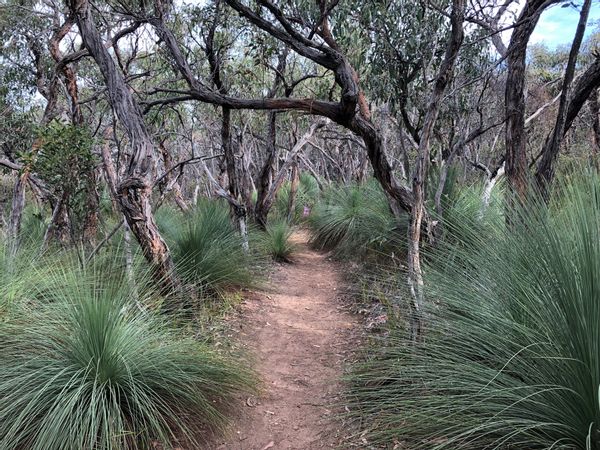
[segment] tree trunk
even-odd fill
[[[50,223],[45,233],[42,247],[46,248],[49,242],[54,241],[62,245],[66,245],[69,241],[69,222],[68,209],[69,193],[65,192],[57,202],[55,206],[52,214]]]
[[[83,43],[98,66],[106,83],[109,101],[128,137],[131,148],[131,154],[124,179],[116,187],[118,204],[129,226],[139,243],[145,257],[152,266],[155,278],[165,290],[170,290],[180,285],[174,272],[174,267],[168,247],[162,238],[155,222],[150,202],[152,190],[151,172],[155,153],[155,149],[143,119],[141,111],[103,42],[93,19],[91,6],[88,0],[73,0],[70,5],[71,11],[75,15]]]
[[[194,99],[234,109],[279,110],[301,110],[316,115],[326,117],[351,130],[364,140],[368,155],[374,170],[375,176],[390,199],[397,204],[392,209],[410,212],[412,205],[411,191],[396,180],[391,166],[385,154],[380,132],[375,127],[371,121],[365,97],[359,86],[356,72],[341,53],[329,31],[327,16],[322,20],[320,35],[326,40],[328,45],[317,48],[298,41],[299,37],[296,33],[289,35],[276,29],[270,21],[256,14],[253,10],[237,0],[225,0],[229,5],[256,25],[288,45],[300,54],[335,73],[336,83],[341,87],[340,102],[329,102],[311,99],[269,98],[246,100],[229,97],[221,93],[210,92],[197,80],[191,67],[186,60],[173,34],[165,25],[162,16],[149,20],[169,50],[174,63],[188,84],[190,94]],[[268,7],[280,13],[276,6],[269,2]]]
[[[200,187],[200,183],[197,182],[194,189],[192,197],[192,204],[194,208],[197,204],[199,195]]]
[[[505,138],[506,156],[506,173],[510,193],[510,197],[507,206],[511,210],[511,203],[515,200],[524,201],[528,188],[525,122],[525,95],[526,63],[527,45],[542,12],[550,5],[559,0],[532,0],[527,1],[517,21],[517,25],[513,31],[507,52],[507,77],[505,91],[506,134]],[[507,220],[510,220],[510,215],[507,215]]]
[[[276,112],[272,111],[268,116],[267,149],[267,157],[260,174],[257,195],[257,199],[255,209],[255,219],[259,227],[264,230],[267,224],[267,217],[271,206],[266,203],[267,198],[272,186],[275,163],[277,153],[276,144]]]
[[[322,128],[328,123],[327,119],[320,119],[315,121],[301,138],[297,141],[289,152],[285,160],[281,165],[273,181],[269,190],[266,194],[262,204],[262,210],[265,215],[265,227],[266,225],[266,216],[274,203],[279,190],[286,178],[289,170],[296,160],[302,150],[311,140],[318,130]]]
[[[288,203],[287,220],[290,224],[293,221],[295,213],[296,195],[298,190],[299,184],[299,180],[298,165],[295,160],[292,165],[291,182]]]
[[[548,198],[550,185],[554,175],[554,163],[558,155],[565,130],[567,119],[568,103],[570,92],[570,88],[575,75],[576,65],[580,47],[584,37],[587,22],[591,5],[591,0],[585,0],[583,4],[578,25],[569,54],[569,57],[562,84],[561,94],[558,112],[555,125],[551,133],[546,139],[542,154],[542,157],[538,165],[536,175],[536,184],[545,198]]]
[[[413,195],[410,190],[400,184],[394,175],[392,167],[385,152],[381,134],[371,121],[361,116],[357,115],[349,125],[350,129],[363,139],[371,165],[373,169],[374,175],[387,195],[390,202],[390,207],[396,214],[400,214],[400,211],[411,213],[413,206]]]
[[[18,173],[13,192],[10,215],[7,233],[8,239],[9,253],[11,256],[15,256],[20,245],[20,237],[22,219],[22,215],[25,205],[25,187],[27,182],[28,172],[21,173],[23,174]]]
[[[598,90],[594,89],[591,94],[589,102],[590,112],[592,116],[592,123],[593,141],[592,152],[590,156],[591,162],[596,171],[600,171],[600,163],[599,159],[600,147],[600,107],[598,99]]]
[[[161,152],[163,159],[164,170],[167,175],[163,180],[164,186],[170,187],[173,193],[173,198],[178,206],[183,212],[187,212],[189,209],[183,197],[181,187],[177,179],[179,177],[172,171],[173,165],[172,158],[163,141],[159,143],[159,148]]]
[[[109,191],[114,212],[117,213],[121,211],[117,200],[118,196],[117,191],[117,174],[110,151],[110,143],[109,139],[112,132],[112,128],[106,128],[104,132],[104,143],[101,148],[101,155],[105,174],[105,178]]]
[[[503,162],[501,166],[493,173],[489,174],[486,180],[482,196],[482,201],[481,208],[479,214],[479,218],[483,219],[485,213],[489,205],[491,198],[491,194],[493,189],[497,183],[500,178],[504,175],[505,171],[505,162]]]
[[[466,5],[466,0],[453,0],[451,19],[451,33],[446,50],[445,56],[436,79],[430,98],[420,138],[418,154],[413,181],[413,195],[414,199],[408,236],[408,283],[411,294],[410,331],[410,340],[418,343],[422,338],[422,307],[424,299],[424,286],[420,255],[421,226],[426,214],[425,207],[425,184],[430,156],[430,142],[439,112],[443,95],[453,74],[455,64],[464,36],[463,24]]]
[[[97,186],[97,176],[95,170],[93,170],[87,175],[86,184],[86,198],[85,202],[86,212],[84,219],[82,238],[84,243],[95,247],[96,239],[97,241],[99,217],[98,217],[100,202]]]

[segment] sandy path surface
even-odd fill
[[[338,297],[340,278],[337,267],[323,255],[310,249],[307,245],[308,236],[301,231],[292,236],[297,246],[293,264],[279,265],[271,278],[269,292],[259,293],[250,296],[242,307],[238,338],[248,349],[255,361],[257,371],[261,379],[261,394],[243,401],[235,415],[230,433],[210,448],[221,450],[278,450],[291,449],[306,450],[338,447],[344,434],[336,417],[339,407],[334,405],[339,399],[345,360],[350,357],[359,328],[358,319],[351,315],[341,304]]]

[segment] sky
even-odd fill
[[[550,8],[543,13],[530,41],[537,44],[542,43],[552,49],[563,44],[571,44],[579,18],[579,11],[571,7],[563,8],[559,5]],[[586,31],[586,35],[597,29],[597,25],[600,20],[600,0],[593,0],[587,27]]]

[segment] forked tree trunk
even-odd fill
[[[571,91],[571,87],[575,74],[576,65],[580,47],[582,43],[591,6],[591,0],[585,0],[582,7],[579,21],[570,51],[569,57],[562,84],[560,102],[555,125],[551,133],[546,139],[543,150],[541,159],[538,165],[536,176],[536,183],[538,188],[547,199],[554,174],[554,163],[558,155],[563,137],[564,137],[567,120],[568,103]]]
[[[141,111],[125,82],[124,78],[104,45],[92,16],[92,10],[88,0],[73,0],[69,5],[76,19],[83,43],[98,66],[106,83],[109,101],[128,137],[131,147],[131,155],[124,178],[117,187],[117,200],[121,210],[129,226],[139,243],[145,257],[152,266],[155,278],[166,291],[179,285],[169,250],[158,229],[152,212],[151,201],[152,185],[151,174],[155,150],[142,116]]]

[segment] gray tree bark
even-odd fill
[[[138,241],[145,257],[152,266],[155,278],[166,291],[179,285],[168,246],[161,236],[153,216],[151,204],[152,181],[151,174],[155,153],[155,149],[143,119],[142,113],[124,79],[106,48],[99,33],[92,15],[92,9],[88,0],[72,0],[69,5],[78,25],[83,43],[98,66],[106,84],[109,101],[128,137],[131,148],[131,154],[124,177],[117,186],[117,201],[129,227]]]

